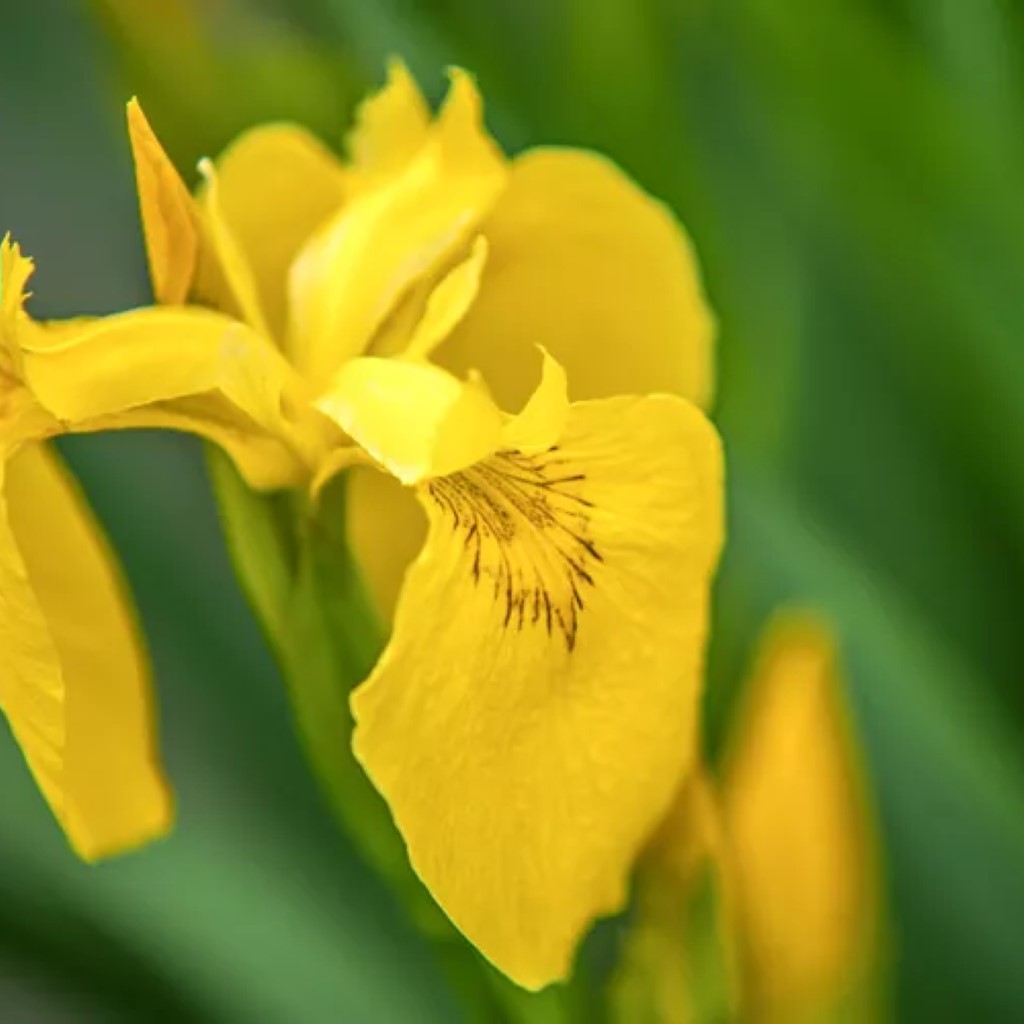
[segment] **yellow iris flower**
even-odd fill
[[[454,71],[449,96],[435,121],[405,69],[395,64],[386,87],[362,107],[346,165],[295,126],[269,126],[243,135],[216,163],[202,162],[203,186],[190,195],[134,102],[129,121],[157,308],[38,330],[24,351],[34,385],[62,421],[189,428],[224,446],[253,487],[317,486],[336,471],[364,462],[398,483],[388,492],[358,480],[352,486],[357,545],[383,607],[402,577],[391,640],[371,676],[353,695],[355,753],[391,809],[417,873],[453,921],[488,958],[520,984],[534,989],[568,974],[576,944],[595,917],[622,906],[632,862],[694,761],[710,584],[722,539],[722,464],[718,438],[698,406],[709,398],[711,325],[687,242],[672,216],[599,156],[568,150],[536,150],[509,162],[483,128],[478,94],[468,75]],[[408,561],[424,531],[400,493],[425,509],[429,532],[414,563]],[[540,385],[530,394],[540,345],[545,351]],[[569,403],[566,370],[580,399]]]
[[[701,1019],[694,1006],[693,955],[680,922],[703,870],[710,867],[719,887],[728,983],[739,1003],[738,1019],[793,1024],[832,1020],[875,1021],[883,1019],[876,976],[882,946],[879,867],[874,822],[837,669],[832,633],[813,616],[790,613],[772,625],[765,639],[726,755],[720,785],[699,774],[686,785],[651,848],[640,879],[645,901],[630,943],[619,983],[623,1019],[644,1020],[636,1000],[646,1003],[651,1019],[682,1024]]]
[[[158,765],[148,672],[121,581],[105,543],[77,487],[45,440],[64,429],[27,383],[21,344],[35,328],[23,310],[24,288],[33,266],[7,237],[0,244],[0,634],[5,659],[0,680],[0,705],[42,791],[78,854],[91,861],[164,834],[173,816],[172,800]]]

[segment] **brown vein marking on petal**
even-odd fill
[[[593,588],[595,566],[603,560],[590,534],[590,502],[585,495],[586,477],[554,448],[532,456],[518,451],[503,451],[459,473],[431,480],[427,490],[461,535],[475,584],[491,586],[505,628],[521,631],[527,628],[543,628],[550,637],[559,631],[569,651],[573,651],[588,589]]]

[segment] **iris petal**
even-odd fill
[[[121,582],[90,513],[57,460],[40,445],[22,447],[6,465],[0,533],[0,630],[4,635],[5,664],[0,702],[38,782],[75,849],[88,860],[125,850],[163,834],[170,826],[173,810],[170,794],[159,766],[150,680]]]
[[[353,694],[356,754],[391,808],[419,875],[458,927],[502,970],[529,989],[566,976],[577,943],[596,916],[621,907],[632,863],[694,760],[711,576],[721,541],[721,460],[716,434],[701,414],[682,399],[612,399],[573,406],[557,448],[534,456],[505,451],[456,475],[432,480],[418,489],[429,518],[429,536],[402,589],[390,643],[369,680]]]

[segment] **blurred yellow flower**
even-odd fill
[[[75,850],[89,861],[121,851],[164,834],[174,816],[171,797],[159,767],[148,672],[122,582],[105,543],[76,485],[45,441],[63,427],[41,404],[26,381],[20,341],[34,329],[23,310],[24,289],[33,265],[7,237],[0,244],[0,636],[5,657],[0,683],[0,705],[39,785]]]
[[[109,426],[163,425],[195,430],[228,448],[252,486],[319,485],[335,471],[363,462],[396,481],[427,511],[428,540],[403,581],[391,640],[372,675],[354,694],[355,753],[391,808],[415,869],[452,920],[498,967],[532,989],[567,975],[576,943],[596,916],[622,906],[632,862],[694,761],[710,584],[722,539],[722,467],[718,437],[696,404],[710,396],[710,322],[686,240],[673,217],[598,156],[541,149],[509,163],[483,128],[479,97],[470,78],[459,71],[436,121],[402,66],[394,65],[387,87],[363,106],[345,165],[297,127],[271,126],[245,134],[215,163],[201,163],[205,184],[190,196],[134,102],[129,117],[148,252],[159,308],[41,330],[25,349],[31,378],[50,409],[72,424],[105,416]],[[423,533],[396,495],[355,487],[371,549],[414,543]],[[398,577],[409,557],[394,551],[369,567]],[[548,349],[540,386],[529,394],[538,343]],[[592,400],[569,403],[564,365]],[[678,392],[650,397],[602,397],[645,391]]]
[[[716,871],[727,943],[722,955],[737,969],[740,1019],[790,1024],[843,1020],[862,1022],[881,1020],[877,971],[882,964],[881,897],[875,824],[842,690],[832,633],[813,616],[792,613],[775,621],[765,637],[725,759],[720,786],[705,778],[687,784],[652,846],[641,871],[641,891],[647,898],[628,948],[619,994],[656,1001],[655,1020],[686,1022],[701,1019],[694,1011],[691,939],[679,922],[703,869]]]

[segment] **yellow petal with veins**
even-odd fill
[[[872,819],[836,664],[836,648],[830,632],[811,616],[799,615],[779,620],[767,637],[730,745],[723,782],[724,815],[734,871],[744,948],[748,998],[759,1019],[777,1021],[828,1019],[875,951],[878,923],[878,879]]]
[[[166,833],[173,816],[172,800],[159,766],[150,682],[122,585],[91,515],[59,462],[39,445],[21,448],[6,465],[0,532],[0,628],[6,665],[0,683],[0,704],[40,786],[76,851],[89,861],[122,851]]]
[[[290,367],[270,342],[240,323],[209,311],[190,308],[149,308],[100,319],[34,327],[21,342],[27,382],[42,404],[72,430],[158,426],[189,430],[217,441],[232,440],[225,445],[253,486],[274,487],[303,477],[309,469],[303,462],[307,439],[291,410],[301,408],[301,386]]]
[[[137,100],[133,99],[127,106],[129,137],[135,165],[141,215],[155,298],[159,303],[180,304],[185,302],[192,284],[201,242],[193,199],[154,133]]]
[[[712,344],[714,325],[701,288],[695,257],[683,229],[669,210],[641,190],[607,159],[580,150],[540,149],[527,152],[511,163],[507,188],[481,227],[490,244],[490,255],[476,302],[436,358],[457,373],[472,365],[482,371],[503,406],[518,406],[532,390],[532,348],[541,343],[566,367],[575,399],[603,397],[624,393],[676,393],[706,407],[713,391]]]
[[[378,186],[359,193],[309,241],[292,265],[289,286],[290,308],[289,352],[296,366],[317,387],[323,387],[340,364],[366,350],[377,330],[408,289],[467,242],[503,187],[506,172],[502,156],[482,128],[479,96],[467,75],[454,71],[449,95],[427,142],[399,174],[389,176]]]
[[[566,977],[577,945],[595,917],[621,908],[633,862],[694,762],[711,578],[722,538],[722,467],[718,437],[699,410],[679,398],[618,398],[574,405],[556,449],[535,455],[505,452],[417,488],[430,519],[429,537],[402,590],[391,640],[369,680],[353,693],[355,753],[388,802],[418,874],[454,922],[495,965],[528,989]]]
[[[216,214],[222,222],[222,229],[247,263],[268,326],[274,337],[283,340],[286,323],[287,269],[304,242],[342,205],[346,194],[345,174],[338,160],[308,132],[298,126],[281,124],[255,128],[239,136],[215,162],[219,196]]]
[[[328,391],[317,400],[316,407],[353,438],[369,454],[403,483],[412,484],[429,477],[454,472],[494,452],[501,442],[503,418],[485,391],[471,381],[465,384],[446,372],[425,363],[365,356],[345,363],[335,376]]]
[[[643,192],[607,159],[581,151],[544,149],[528,152],[510,163],[507,187],[480,226],[490,249],[473,302],[446,340],[437,346],[432,357],[459,375],[478,367],[503,408],[518,408],[531,392],[535,381],[535,347],[542,344],[567,370],[574,399],[607,397],[623,393],[675,392],[706,407],[713,391],[713,319],[703,295],[695,258],[681,226],[667,208]],[[397,587],[424,533],[408,496],[361,474],[350,487],[350,536],[383,620],[390,618]],[[375,537],[373,524],[393,522],[415,532],[398,546]]]

